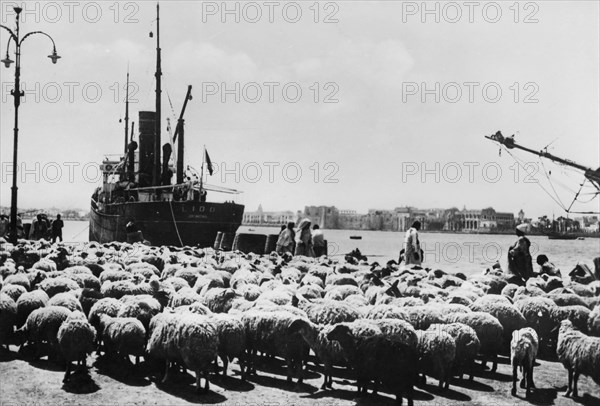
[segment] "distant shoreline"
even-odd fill
[[[490,232],[492,231],[461,231],[439,230],[421,230],[420,233],[429,234],[453,234],[476,235],[514,235],[514,230],[510,230]],[[331,230],[336,230],[353,231],[357,233],[364,232],[390,232],[403,233],[406,231],[380,230],[356,229],[323,229],[324,231]],[[596,233],[575,232],[568,235],[575,235],[576,237],[593,238],[600,238],[600,233]],[[242,224],[241,227],[245,227],[249,229],[256,228],[280,228],[280,225],[248,225]],[[530,236],[546,236],[548,235],[538,232],[532,232],[527,234]]]

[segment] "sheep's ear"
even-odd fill
[[[397,289],[398,287],[399,280],[395,280],[392,285],[392,288]]]

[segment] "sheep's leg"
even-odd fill
[[[289,359],[286,359],[287,371],[287,382],[290,383],[293,381],[292,376],[292,371],[293,365],[291,359],[287,358]]]
[[[580,371],[574,370],[573,383],[573,397],[576,398],[578,397],[578,391],[577,387],[579,375],[580,375],[579,372]]]
[[[535,359],[534,359],[531,365],[530,370],[528,375],[530,387],[535,389],[536,388],[533,380],[533,372],[535,361]]]
[[[302,384],[303,383],[304,373],[304,361],[301,361],[297,363],[298,368],[298,372],[297,376],[298,380],[298,384]]]
[[[201,373],[200,371],[196,371],[196,393],[199,394],[201,389]]]
[[[376,379],[374,381],[374,387],[372,393],[373,395],[377,395],[378,391],[379,381],[380,380]]]
[[[210,388],[209,374],[208,371],[203,371],[203,373],[205,381],[204,392],[205,394],[209,392]]]
[[[568,370],[568,385],[567,390],[565,394],[566,397],[568,397],[571,395],[572,389],[573,374],[573,370],[574,369],[570,368]]]
[[[324,372],[323,377],[323,382],[321,386],[321,389],[325,390],[327,388],[328,380],[328,376],[326,372]]]
[[[493,357],[492,362],[493,360],[493,365],[491,371],[492,372],[496,372],[497,368],[497,354],[494,354]]]
[[[517,370],[517,365],[513,363],[512,374],[512,387],[511,394],[512,396],[516,396],[517,390],[516,385],[517,379],[518,381]]]
[[[228,367],[229,361],[227,355],[223,355],[222,357],[221,355],[221,359],[223,363],[223,375],[224,377],[227,376]]]
[[[449,383],[451,375],[450,371],[446,371],[445,377],[445,381],[444,390],[448,390],[449,388]]]
[[[526,398],[529,398],[531,386],[531,371],[533,367],[534,366],[532,366],[524,368],[523,374],[526,375]]]
[[[169,376],[170,366],[170,362],[167,360],[165,363],[165,371],[164,376],[161,382],[163,384],[167,382]]]
[[[63,383],[65,383],[69,381],[70,379],[71,366],[71,362],[69,361],[67,361],[66,369],[65,374],[63,379]]]

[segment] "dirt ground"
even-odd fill
[[[321,370],[310,363],[307,372],[308,379],[301,385],[286,383],[284,367],[278,360],[267,361],[260,370],[245,383],[239,379],[239,366],[235,363],[229,367],[229,376],[225,378],[211,375],[211,384],[209,393],[205,395],[196,394],[193,375],[180,373],[172,375],[171,381],[164,385],[158,383],[154,373],[143,361],[136,367],[124,363],[116,364],[94,356],[88,358],[89,374],[80,371],[73,375],[71,383],[64,385],[62,381],[64,370],[62,366],[48,362],[45,357],[38,361],[27,361],[18,356],[15,348],[11,347],[11,353],[0,353],[0,406],[49,405],[176,405],[199,404],[248,406],[253,405],[285,406],[300,405],[320,406],[371,405],[394,405],[394,398],[390,394],[369,395],[359,398],[344,371],[337,371],[333,390],[319,390],[322,379]],[[436,406],[459,405],[507,406],[531,404],[545,406],[600,405],[600,387],[588,377],[581,377],[579,383],[579,399],[564,398],[567,381],[567,371],[557,362],[539,361],[533,372],[536,388],[528,402],[524,397],[524,390],[519,388],[517,397],[511,397],[511,369],[507,358],[502,358],[496,373],[480,370],[473,381],[452,379],[449,391],[439,391],[435,380],[429,377],[426,384],[415,388],[415,405],[432,405]]]

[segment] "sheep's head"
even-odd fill
[[[288,326],[287,331],[288,334],[294,334],[299,332],[305,329],[309,328],[309,322],[305,320],[301,319],[296,319]]]
[[[350,328],[346,325],[341,324],[337,324],[327,335],[327,338],[331,341],[339,341],[344,339],[345,338],[351,337],[351,332]]]
[[[398,287],[398,285],[399,281],[397,280],[384,292],[387,294],[394,297],[400,297],[401,295],[401,293]]]

